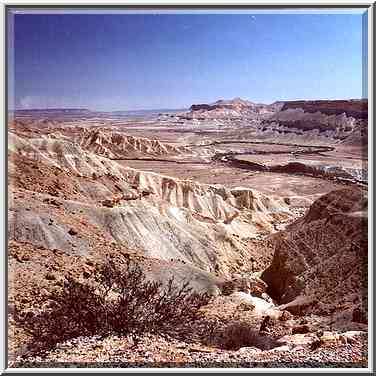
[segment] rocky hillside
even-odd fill
[[[145,138],[131,136],[118,132],[113,132],[107,129],[90,129],[82,128],[80,133],[78,133],[77,142],[82,148],[111,159],[116,159],[137,157],[169,155],[179,155],[180,153],[187,152],[186,148],[182,147],[177,147],[163,143],[158,140],[152,140]]]
[[[221,272],[227,274],[239,269],[241,264],[245,269],[253,264],[248,249],[248,242],[275,231],[273,223],[286,220],[293,216],[284,200],[271,198],[249,188],[228,189],[220,185],[213,186],[137,170],[123,166],[114,161],[84,150],[77,144],[70,141],[44,138],[25,139],[10,133],[9,148],[9,174],[14,189],[9,192],[11,212],[9,220],[9,238],[19,241],[28,241],[51,248],[58,248],[71,252],[90,252],[90,234],[72,237],[69,233],[70,227],[77,226],[81,220],[99,228],[102,235],[114,242],[142,251],[145,255],[166,260],[175,259],[190,263],[205,270]],[[81,213],[71,217],[70,212]],[[19,171],[26,171],[22,176]]]
[[[180,115],[185,120],[192,120],[199,125],[209,121],[217,125],[239,126],[247,127],[259,137],[279,138],[286,135],[292,139],[296,138],[319,141],[341,143],[348,146],[367,147],[368,119],[368,99],[355,100],[326,100],[304,101],[278,101],[271,104],[259,104],[238,98],[230,100],[222,100],[209,104],[197,104],[191,105],[190,112]]]
[[[284,104],[281,102],[276,102],[270,105],[262,104],[257,104],[250,101],[239,98],[235,98],[231,100],[219,100],[211,104],[195,104],[191,106],[190,111],[186,116],[190,118],[201,120],[208,119],[215,119],[232,118],[236,119],[245,118],[253,119],[262,118],[269,116],[279,109]]]
[[[231,100],[219,100],[211,104],[193,104],[190,109],[191,111],[206,110],[224,109],[241,110],[246,110],[248,109],[257,107],[257,104],[254,103],[250,101],[244,100],[240,98],[235,98]]]
[[[363,144],[367,145],[368,101],[366,100],[348,100],[316,101],[295,101],[285,102],[279,111],[263,121],[265,131],[269,128],[282,130],[295,131],[298,135],[302,132],[320,133],[323,136],[342,141],[347,144],[358,146]]]
[[[339,313],[349,321],[366,322],[367,296],[367,193],[361,189],[348,188],[331,192],[315,201],[305,216],[289,226],[287,230],[276,235],[274,239],[275,251],[272,263],[263,273],[262,277],[269,286],[269,293],[287,309],[296,314],[305,314],[309,312],[324,315],[333,312]]]
[[[281,110],[281,111],[285,111],[289,109],[301,109],[305,112],[310,113],[320,112],[327,115],[340,115],[343,113],[345,113],[347,117],[352,117],[356,119],[366,119],[368,115],[368,99],[362,99],[360,100],[327,100],[305,101],[289,101],[285,102]]]
[[[8,227],[9,249],[9,310],[11,361],[41,364],[45,361],[149,361],[220,362],[262,361],[334,361],[364,362],[367,315],[363,293],[367,282],[364,272],[367,264],[366,224],[367,220],[367,198],[362,190],[350,188],[330,193],[316,201],[302,219],[292,223],[285,231],[277,232],[297,217],[288,201],[282,197],[265,195],[249,187],[228,188],[222,185],[205,184],[131,168],[111,159],[137,154],[146,156],[167,155],[186,151],[162,143],[102,130],[79,131],[71,138],[58,132],[49,135],[24,128],[9,132],[8,142],[9,172],[9,204]],[[125,268],[128,260],[141,267],[148,280],[160,282],[165,289],[171,277],[179,287],[188,282],[193,291],[210,294],[210,302],[201,308],[195,321],[182,323],[185,331],[175,333],[173,337],[142,337],[137,344],[134,338],[89,331],[90,335],[74,335],[41,353],[35,353],[35,341],[17,315],[20,311],[31,324],[38,316],[43,320],[56,295],[63,291],[68,280],[87,285],[98,283],[95,275],[107,259],[115,260]],[[82,308],[77,313],[75,303],[70,308],[75,317],[92,312],[82,300],[76,299]],[[327,333],[333,312],[336,316],[334,328],[339,331],[358,330],[363,332]]]

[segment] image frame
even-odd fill
[[[373,197],[374,177],[374,163],[373,147],[376,137],[373,127],[374,89],[374,60],[375,52],[373,46],[374,38],[373,20],[375,19],[376,9],[373,2],[333,2],[327,3],[310,2],[306,3],[300,2],[291,3],[287,2],[260,2],[256,4],[245,2],[233,4],[229,2],[224,4],[217,1],[211,3],[195,2],[168,2],[134,2],[127,4],[123,2],[118,2],[107,4],[102,3],[86,2],[75,3],[71,1],[54,4],[50,2],[20,3],[11,1],[2,3],[2,8],[4,24],[3,33],[4,70],[3,75],[4,100],[3,107],[4,118],[3,151],[3,178],[4,196],[2,201],[4,209],[3,225],[4,249],[2,260],[4,283],[3,299],[4,305],[3,309],[4,335],[4,356],[2,369],[4,374],[16,372],[51,372],[54,368],[12,369],[7,368],[8,360],[7,352],[8,346],[7,302],[8,296],[8,238],[7,234],[8,222],[8,159],[7,155],[8,143],[8,111],[9,100],[8,96],[9,82],[9,53],[7,43],[9,37],[8,32],[8,13],[14,9],[34,9],[39,10],[50,8],[56,10],[77,9],[142,10],[206,10],[224,10],[233,9],[237,10],[268,9],[325,9],[352,8],[367,8],[368,26],[368,54],[366,78],[364,78],[368,85],[366,89],[369,105],[368,121],[370,125],[369,130],[368,158],[372,166],[369,170],[369,184],[368,188],[370,205],[368,210],[369,216],[368,228],[369,232],[368,246],[369,262],[368,284],[369,300],[369,312],[372,312],[369,319],[369,348],[369,370],[373,369],[373,355],[374,327],[374,309],[373,272],[375,264],[375,259],[373,255],[373,216],[375,205]],[[241,369],[191,368],[187,371],[180,368],[126,368],[135,372],[237,372],[250,372],[249,368]],[[74,372],[123,372],[124,368],[120,369],[104,368],[75,368]],[[258,368],[252,370],[260,373],[269,372],[284,372],[285,368],[262,369]],[[329,368],[311,368],[315,372],[331,372]],[[356,368],[339,368],[337,372],[341,371],[345,372],[356,371]],[[74,369],[56,368],[55,372],[70,372]],[[289,372],[299,372],[303,369],[288,369]],[[363,372],[368,370],[361,369]]]

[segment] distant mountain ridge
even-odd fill
[[[17,109],[9,110],[9,112],[22,113],[45,112],[65,112],[78,113],[82,112],[89,113],[109,113],[116,114],[139,113],[144,113],[165,112],[175,112],[188,110],[186,108],[172,109],[173,108],[153,109],[148,109],[126,110],[102,111],[93,110],[85,108],[36,108],[34,109]]]
[[[17,109],[13,110],[13,112],[24,113],[43,112],[69,112],[73,113],[82,112],[92,112],[92,111],[86,108],[44,108],[46,109],[40,108],[36,108],[34,109]]]
[[[279,110],[283,106],[284,102],[277,102],[270,104],[254,103],[254,102],[237,97],[229,100],[222,99],[210,104],[193,104],[190,108],[189,116],[196,118],[238,118],[254,118],[271,116],[275,112]]]
[[[88,118],[139,118],[156,117],[161,114],[172,114],[188,110],[186,109],[165,109],[143,110],[127,110],[105,111],[97,111],[84,108],[47,108],[45,109],[23,109],[11,110],[8,112],[10,116],[17,118],[47,119],[52,120],[60,119],[61,120],[67,119],[71,120],[77,118],[83,117]]]
[[[238,108],[249,108],[257,106],[260,106],[253,102],[236,97],[236,98],[228,100],[221,99],[213,103],[209,104],[193,104],[190,108],[191,111],[204,110],[211,110],[223,108],[233,109]]]

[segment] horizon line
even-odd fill
[[[189,109],[192,105],[192,104],[187,107],[179,108],[154,108],[146,109],[148,108],[134,109],[126,109],[104,110],[98,110],[92,109],[88,107],[55,107],[33,108],[20,108],[8,109],[8,112],[23,111],[42,111],[73,110],[78,111],[101,112],[109,113],[114,112],[126,112],[149,111],[160,111],[165,110],[172,111],[185,110]],[[271,105],[278,102],[288,102],[307,101],[305,102],[314,101],[344,101],[342,100],[353,101],[368,100],[368,96],[364,97],[354,98],[326,99],[328,98],[316,99],[303,99],[281,100],[276,100],[269,103],[265,103],[256,101],[254,102],[248,99],[244,99],[239,97],[235,97],[231,99],[219,99],[216,101],[222,100],[226,101],[230,101],[236,99],[253,102],[254,104],[265,105]],[[203,104],[211,104],[216,102],[197,102],[196,105]]]

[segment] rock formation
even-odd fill
[[[129,168],[96,154],[84,150],[73,142],[54,139],[25,139],[10,133],[10,176],[27,197],[34,188],[39,200],[50,199],[52,194],[58,207],[77,212],[87,221],[98,227],[111,239],[132,249],[142,250],[146,255],[167,260],[180,259],[210,271],[218,270],[227,273],[237,269],[232,260],[240,258],[245,266],[254,262],[248,258],[247,239],[275,232],[273,224],[276,220],[285,220],[293,216],[285,201],[271,198],[249,188],[240,188],[229,189],[222,186],[202,184]],[[73,238],[67,233],[71,225],[58,218],[50,225],[50,213],[36,207],[27,214],[21,204],[15,205],[9,221],[9,237],[19,241],[31,241],[41,245],[63,249],[74,253],[78,249],[82,252],[88,251],[90,244],[79,237]],[[30,164],[27,185],[16,175],[21,162],[24,170]],[[33,176],[46,176],[50,170],[55,179],[34,179]],[[13,206],[13,194],[10,194],[10,206]]]
[[[285,102],[279,111],[263,121],[264,128],[268,127],[294,130],[298,133],[301,131],[317,131],[324,136],[339,140],[344,140],[356,146],[360,146],[366,142],[367,131],[368,107],[368,101],[365,99],[361,100],[353,100],[311,101],[295,101]]]
[[[194,104],[190,107],[190,111],[187,116],[190,118],[203,119],[239,118],[244,118],[255,119],[261,117],[265,117],[269,116],[279,109],[282,105],[282,102],[276,102],[270,105],[262,104],[258,104],[239,98],[235,98],[231,100],[219,100],[211,104]]]
[[[296,314],[304,314],[308,312],[315,312],[321,314],[330,314],[331,310],[337,311],[347,311],[349,315],[357,306],[366,311],[367,279],[367,193],[361,189],[347,188],[338,191],[334,191],[316,200],[305,216],[289,226],[285,231],[276,235],[274,240],[275,251],[272,263],[262,274],[262,278],[268,285],[268,293],[286,308]]]
[[[109,131],[108,129],[89,129],[83,128],[77,138],[77,142],[82,148],[111,159],[130,158],[140,156],[144,157],[149,156],[174,155],[178,155],[183,152],[188,152],[184,147],[177,147],[163,143],[158,140],[152,140],[145,138],[131,136],[118,132]]]

